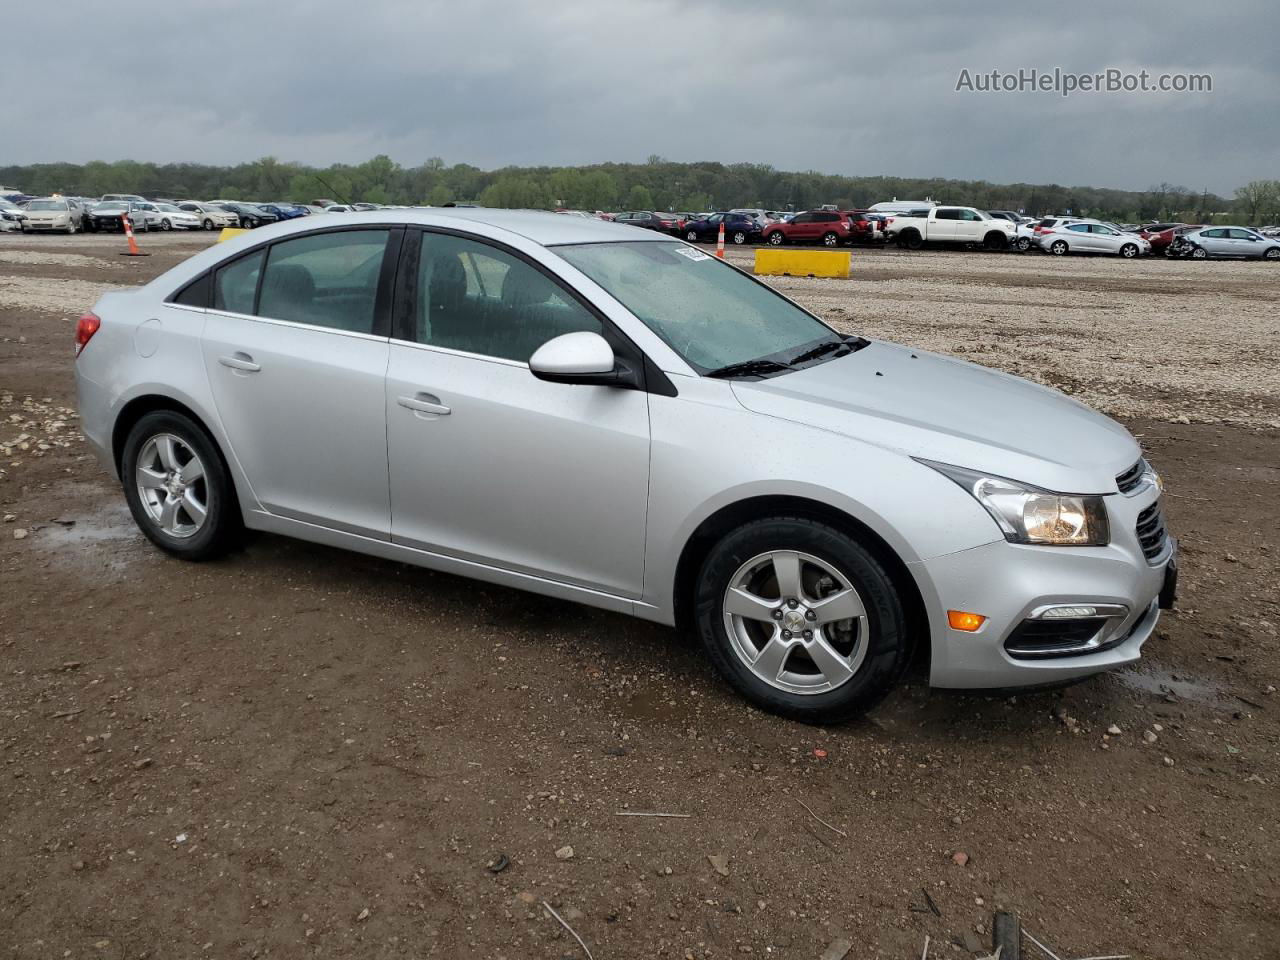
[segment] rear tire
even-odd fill
[[[833,248],[839,246],[839,236],[834,232],[827,232],[822,236],[821,241],[824,246]]]
[[[746,243],[748,239],[748,235],[742,231],[735,231],[732,236],[732,242],[736,245],[742,245]]]
[[[767,711],[807,723],[835,723],[850,720],[872,708],[901,681],[912,652],[903,605],[890,576],[871,553],[839,530],[804,517],[777,517],[754,521],[731,532],[712,548],[702,567],[696,589],[694,615],[700,637],[716,669],[744,697]],[[835,614],[822,613],[822,600],[834,601],[841,598]],[[747,613],[738,615],[744,600]]]
[[[1050,247],[1050,252],[1055,255],[1060,256],[1066,255],[1069,251],[1068,244],[1063,240],[1055,240]]]
[[[1025,252],[1029,250],[1032,244],[1031,238],[1026,237],[1020,237],[1016,242],[1017,249],[1021,252]]]
[[[697,232],[691,230],[686,232],[685,238],[687,242],[694,243],[699,242],[699,236]]]
[[[920,250],[923,246],[923,239],[919,232],[913,229],[905,231],[898,236],[898,244],[901,248],[909,250]]]
[[[772,246],[780,246],[785,244],[786,240],[785,234],[779,230],[770,233],[765,237],[765,241]]]
[[[146,414],[132,427],[125,441],[121,459],[122,486],[131,512],[141,531],[161,549],[184,560],[199,561],[221,556],[242,542],[244,527],[233,484],[219,451],[201,427],[186,415],[166,410]]]
[[[1190,258],[1199,260],[1208,259],[1208,254],[1204,247],[1196,246],[1191,251],[1189,255]]]

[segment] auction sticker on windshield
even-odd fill
[[[709,255],[701,251],[691,247],[680,247],[675,252],[695,262],[699,261],[712,259]]]

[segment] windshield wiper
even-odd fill
[[[708,372],[705,376],[715,378],[730,378],[742,376],[764,376],[768,374],[792,370],[791,364],[764,358],[758,358],[728,365]]]
[[[842,351],[842,355],[853,351],[853,347],[847,342],[843,340],[834,340],[824,342],[805,352],[795,357],[791,358],[790,363],[796,365],[816,359],[838,350]]]

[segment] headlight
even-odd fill
[[[919,462],[936,470],[962,487],[982,505],[997,523],[1007,540],[1013,543],[1068,546],[1102,546],[1109,543],[1109,526],[1103,497],[1099,495],[1058,494],[1001,477],[988,475],[954,466],[920,459]]]

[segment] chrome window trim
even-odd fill
[[[504,358],[447,348],[441,346],[391,337],[389,341],[393,344],[405,346],[427,351],[468,359],[490,362],[513,367],[528,369],[530,365],[526,362],[516,361]]]
[[[319,332],[376,342],[388,342],[390,338],[386,336],[343,330],[337,328],[303,323],[281,319],[239,313],[210,307],[204,310],[207,314],[247,320],[274,325]],[[186,308],[197,310],[202,308]]]

